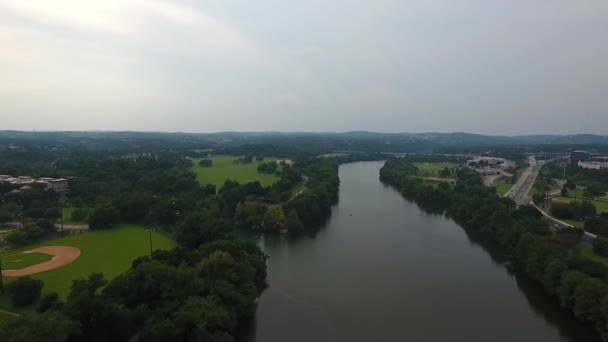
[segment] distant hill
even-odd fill
[[[228,149],[235,153],[245,151],[234,147],[263,145],[269,150],[281,147],[313,153],[321,153],[329,151],[396,152],[421,152],[442,151],[458,149],[478,150],[501,146],[513,147],[545,145],[547,149],[577,148],[597,145],[599,149],[608,150],[608,136],[588,134],[566,135],[534,135],[510,136],[473,134],[461,132],[447,133],[384,133],[360,131],[338,133],[330,132],[226,132],[209,133],[151,132],[76,131],[62,132],[0,131],[0,147],[8,148],[12,144],[22,144],[46,146],[77,146],[82,149],[128,149],[136,151],[164,148],[169,149],[214,148]]]

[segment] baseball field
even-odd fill
[[[133,260],[140,256],[148,255],[150,251],[149,233],[142,226],[128,225],[122,225],[113,229],[85,232],[46,241],[42,243],[0,253],[3,269],[2,275],[5,285],[9,283],[18,277],[28,275],[32,278],[44,281],[43,293],[55,291],[64,299],[69,292],[72,280],[87,277],[90,273],[99,272],[103,273],[106,279],[112,279],[129,269]],[[152,249],[172,249],[176,244],[172,239],[154,230],[152,234]],[[8,295],[0,296],[0,309],[23,312],[23,309],[13,308]]]

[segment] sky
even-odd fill
[[[465,132],[512,135],[546,133],[566,134],[585,133],[608,134],[608,1],[604,0],[373,0],[291,1],[279,0],[238,1],[234,0],[0,0],[0,129],[37,130],[125,130],[203,132],[232,131],[292,131]]]

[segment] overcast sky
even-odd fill
[[[199,132],[226,131],[336,131],[365,130],[387,132],[461,131],[494,134],[563,133],[608,133],[608,0],[517,0],[499,1],[477,0],[322,0],[240,0],[181,1],[145,0],[0,0],[0,129],[49,130],[147,130]]]

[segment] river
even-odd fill
[[[326,226],[313,238],[288,239],[284,237],[262,237],[259,244],[268,255],[268,281],[270,286],[261,296],[255,319],[246,330],[243,340],[260,342],[315,341],[490,341],[498,342],[531,341],[598,342],[598,338],[590,328],[578,323],[571,314],[564,310],[536,284],[511,274],[483,248],[469,238],[463,229],[450,219],[425,212],[379,181],[379,171],[383,162],[365,162],[342,165],[339,171],[341,183],[338,203],[332,210],[332,215]]]

